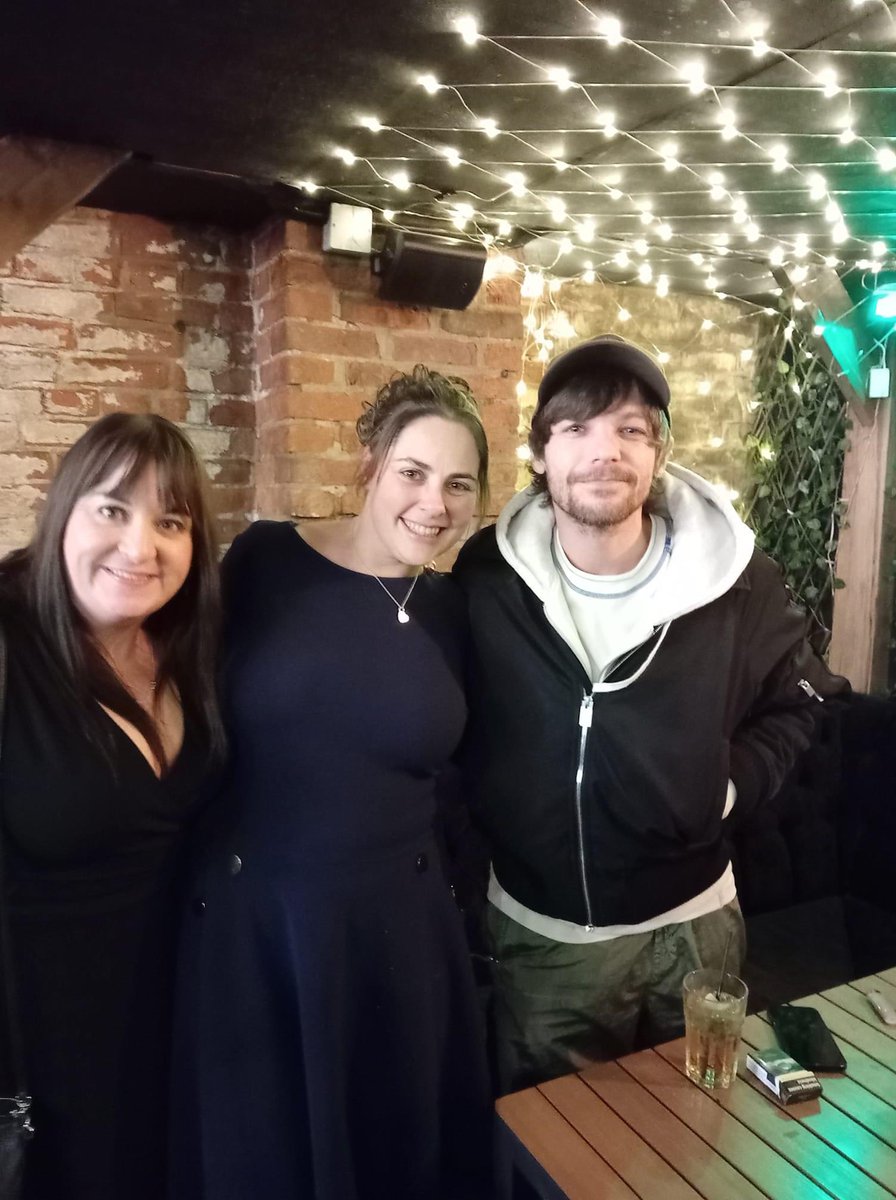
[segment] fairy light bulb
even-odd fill
[[[311,180],[299,180],[296,185],[310,195],[312,195],[319,190],[319,185]]]
[[[766,56],[770,51],[769,43],[763,37],[755,37],[752,43],[752,56],[758,59]]]
[[[608,45],[612,47],[618,46],[623,41],[622,25],[618,18],[611,16],[605,16],[598,19],[597,24],[597,31],[605,40]]]
[[[726,194],[724,185],[725,181],[724,175],[718,171],[713,171],[708,178],[711,185],[710,190],[710,195],[711,199],[718,201],[722,200]]]
[[[595,222],[589,219],[578,223],[576,226],[576,233],[578,238],[582,241],[589,243],[594,239],[596,228]]]
[[[877,149],[876,154],[876,158],[879,165],[883,170],[892,170],[896,165],[896,155],[890,147],[885,146]]]
[[[715,327],[715,323],[709,318],[705,318],[701,324],[701,332],[707,332]]]
[[[828,223],[835,224],[842,220],[842,211],[840,207],[835,201],[831,200],[826,206],[824,214]]]
[[[705,76],[705,68],[703,64],[699,62],[693,62],[688,64],[682,69],[681,73],[687,81],[688,91],[694,95],[699,95],[708,87]]]
[[[521,444],[516,449],[515,453],[518,460],[522,462],[528,461],[531,457],[531,450],[527,445]]]
[[[548,285],[550,293],[554,294],[560,291],[564,281],[557,278],[552,278]]]
[[[871,243],[871,250],[875,258],[883,258],[887,255],[888,249],[887,244],[881,240],[876,240]]]
[[[582,281],[587,284],[594,284],[596,276],[593,268],[588,268],[583,272]]]
[[[826,68],[818,73],[818,78],[823,86],[823,94],[825,98],[832,98],[841,92],[836,71],[831,68]]]
[[[390,182],[399,190],[406,190],[410,188],[411,182],[409,177],[406,172],[400,171],[393,174],[390,178]]]
[[[653,277],[653,271],[649,263],[644,262],[639,268],[637,274],[639,282],[646,285],[652,281]]]
[[[849,239],[850,235],[849,231],[845,223],[841,221],[833,227],[831,235],[833,241],[837,244],[841,244]]]
[[[555,222],[560,223],[566,219],[567,212],[565,203],[558,198],[551,198],[548,202],[549,211],[552,218]]]
[[[623,307],[618,309],[617,316],[618,320],[622,322],[626,322],[631,319],[631,313],[627,309]]]
[[[851,125],[846,125],[838,136],[838,140],[841,144],[846,145],[851,144],[856,139],[857,135]]]
[[[603,136],[610,139],[616,136],[618,131],[615,121],[615,113],[612,111],[608,111],[603,114],[601,123]]]
[[[347,165],[353,165],[357,160],[356,155],[350,150],[339,146],[334,152],[335,156],[345,163]]]
[[[748,242],[755,243],[761,235],[760,227],[753,221],[748,221],[745,227],[745,235]]]
[[[613,201],[617,201],[621,199],[623,194],[621,190],[615,187],[610,187],[608,194]]]
[[[395,210],[386,209],[382,211],[382,216],[384,220],[391,223],[395,220],[396,214]]]
[[[560,240],[558,247],[558,251],[561,256],[571,253],[573,249],[573,243],[570,238],[565,237]]]
[[[526,180],[522,173],[513,170],[504,177],[509,186],[513,195],[519,197],[525,195],[526,191]]]
[[[677,170],[680,166],[677,156],[678,152],[678,145],[674,142],[667,142],[659,149],[663,159],[663,166],[665,171],[670,172]]]
[[[794,296],[792,301],[795,311],[802,311],[806,306],[806,302],[802,298],[798,296]]]
[[[662,365],[666,365],[671,359],[671,354],[665,351],[661,351],[657,353],[657,361]]]
[[[739,132],[736,125],[736,121],[734,113],[729,109],[723,109],[721,112],[722,121],[721,136],[723,140],[730,141],[737,137]]]
[[[521,287],[521,297],[529,299],[537,299],[543,294],[545,281],[543,275],[539,272],[533,272],[526,269]]]
[[[363,127],[374,133],[382,131],[384,127],[382,123],[375,117],[365,117],[360,121]]]
[[[504,238],[509,237],[512,232],[512,226],[507,220],[502,220],[498,223],[497,230],[497,235]]]
[[[649,251],[649,245],[645,238],[638,238],[633,241],[632,246],[636,253],[642,257],[645,257]]]
[[[668,296],[670,283],[668,275],[661,275],[657,278],[656,287],[656,293],[658,297],[663,298]]]
[[[461,165],[461,157],[457,149],[452,147],[444,147],[441,151],[442,156],[445,158],[452,167],[457,167]]]
[[[780,143],[772,148],[771,153],[773,170],[778,173],[782,172],[789,166],[788,149],[784,144]]]
[[[813,172],[808,177],[809,191],[810,199],[818,201],[824,198],[827,192],[827,183],[823,176],[817,172]]]
[[[653,213],[650,207],[645,205],[641,210],[640,215],[640,220],[643,225],[648,226],[652,224],[654,219]]]
[[[794,258],[804,258],[808,254],[809,248],[809,243],[808,236],[804,233],[798,233],[795,238],[793,249]]]
[[[621,268],[625,268],[629,266],[631,261],[628,253],[624,250],[621,250],[615,254],[613,260],[615,264]]]
[[[710,275],[706,277],[705,283],[707,288],[712,291],[715,291],[718,286],[718,280],[715,275]]]
[[[573,87],[574,83],[570,76],[568,71],[564,68],[555,67],[547,70],[548,77],[561,92],[566,91]]]
[[[499,128],[495,119],[491,118],[484,118],[479,121],[480,127],[489,139],[495,138],[499,132]]]
[[[835,256],[829,255],[824,258],[824,265],[829,269],[835,269],[841,265],[839,259]]]
[[[455,28],[467,45],[473,45],[478,41],[480,36],[476,22],[471,16],[462,16],[455,20]]]
[[[418,76],[417,83],[429,94],[434,94],[440,90],[441,85],[433,74],[429,73]]]
[[[527,393],[527,385],[521,378],[515,386],[515,390],[517,397],[522,399]]]
[[[780,266],[784,263],[785,255],[784,248],[780,245],[776,245],[772,249],[769,255],[769,261],[772,266]]]
[[[689,255],[689,259],[694,265],[699,266],[704,263],[704,256],[702,253],[696,252]]]

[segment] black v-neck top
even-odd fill
[[[206,755],[195,729],[187,723],[183,747],[168,773],[160,779],[133,741],[101,708],[98,719],[108,725],[110,755],[84,737],[68,693],[24,616],[4,603],[0,612],[7,639],[8,683],[0,773],[0,809],[6,833],[7,888],[30,1088],[35,1096],[35,1125],[40,1132],[29,1149],[27,1196],[84,1200],[156,1199],[164,1193],[166,1111],[175,932],[180,900],[178,883],[188,828],[200,805]],[[0,1020],[0,1095],[8,1081],[5,1020]]]

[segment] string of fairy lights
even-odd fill
[[[726,51],[740,52],[763,66],[787,62],[806,77],[801,83],[713,83],[700,53],[713,48],[698,42],[656,42],[629,38],[619,17],[593,13],[582,0],[574,0],[593,24],[592,33],[539,38],[485,34],[471,15],[455,18],[454,32],[472,52],[481,44],[526,66],[533,75],[523,86],[555,88],[584,103],[588,120],[573,127],[593,129],[609,142],[635,145],[666,177],[682,171],[714,203],[726,206],[733,231],[703,236],[679,236],[657,207],[664,193],[654,188],[648,197],[624,189],[624,166],[614,173],[603,163],[569,162],[546,150],[524,130],[501,127],[496,119],[478,108],[478,99],[521,84],[512,80],[469,83],[441,81],[429,71],[416,75],[416,83],[429,98],[447,95],[458,101],[469,122],[455,131],[478,134],[484,145],[500,139],[525,151],[524,160],[549,163],[559,175],[576,174],[589,194],[600,193],[637,217],[644,231],[638,236],[601,236],[599,218],[567,208],[575,192],[556,195],[529,185],[524,165],[505,153],[500,167],[463,156],[457,147],[432,140],[432,128],[392,126],[367,114],[357,123],[367,134],[389,133],[408,143],[408,155],[398,160],[359,154],[345,146],[334,147],[333,155],[349,169],[360,163],[396,194],[395,207],[370,204],[382,222],[412,230],[423,209],[428,226],[441,224],[452,234],[499,247],[556,234],[556,259],[540,271],[525,271],[523,295],[542,286],[536,275],[575,275],[590,284],[609,271],[615,281],[652,285],[660,296],[667,295],[674,282],[650,260],[655,248],[669,261],[687,259],[702,275],[705,291],[727,298],[719,289],[718,262],[732,253],[774,267],[815,263],[833,269],[849,268],[859,250],[855,268],[877,274],[890,264],[890,250],[884,238],[854,238],[843,211],[822,172],[799,162],[782,136],[752,135],[740,127],[730,97],[739,93],[774,88],[783,94],[809,91],[827,104],[843,100],[831,122],[840,144],[864,150],[891,187],[896,166],[895,140],[870,136],[855,126],[852,98],[862,92],[892,92],[892,88],[844,86],[831,62],[857,53],[896,58],[896,51],[840,49],[794,51],[771,45],[763,23],[742,24],[725,0],[718,0],[744,37],[724,44]],[[534,40],[540,47],[588,39],[612,52],[623,46],[647,57],[663,71],[662,86],[711,99],[716,119],[706,131],[765,156],[784,184],[804,190],[809,202],[818,206],[829,228],[829,248],[816,246],[806,231],[775,239],[763,230],[746,197],[730,187],[724,171],[683,161],[674,131],[666,130],[656,146],[649,131],[622,129],[617,114],[594,99],[601,85],[575,79],[567,68],[537,59],[517,48]],[[446,195],[412,174],[420,159],[471,168],[484,187]],[[355,201],[370,189],[365,184],[337,186],[303,178],[298,184],[310,193],[324,186],[332,194]],[[852,10],[880,6],[894,19],[886,0],[847,0]],[[533,227],[520,210],[542,214],[549,227]],[[564,269],[563,259],[574,253],[583,262],[580,271]],[[635,80],[613,83],[614,90],[656,85]],[[585,259],[596,239],[611,245]],[[674,51],[693,55],[677,64],[668,56]],[[539,137],[564,131],[539,129]]]
[[[378,184],[298,181],[309,194],[323,187],[335,198],[368,203],[383,224],[412,232],[424,225],[483,244],[490,250],[485,276],[516,275],[527,304],[523,362],[545,362],[577,333],[562,305],[567,281],[604,288],[619,331],[638,339],[665,368],[676,357],[684,361],[692,347],[714,329],[749,329],[755,344],[758,319],[790,311],[784,338],[792,339],[800,322],[818,339],[826,330],[810,298],[799,293],[820,269],[836,270],[843,280],[856,271],[873,281],[896,264],[886,239],[856,237],[832,187],[819,165],[794,152],[787,139],[835,138],[851,158],[878,172],[882,187],[896,187],[896,139],[872,135],[860,127],[854,103],[860,95],[896,92],[891,86],[854,87],[843,82],[836,68],[858,54],[893,62],[896,51],[881,49],[789,49],[771,44],[768,22],[743,22],[725,0],[717,0],[734,25],[735,37],[721,44],[637,39],[627,35],[621,19],[574,0],[592,26],[587,34],[537,36],[486,34],[471,14],[455,18],[453,30],[472,54],[482,45],[527,70],[525,82],[495,79],[470,83],[438,79],[432,72],[418,72],[414,82],[439,112],[439,125],[392,125],[371,114],[357,120],[367,146],[380,133],[408,144],[404,157],[364,154],[345,146],[333,146],[333,156],[348,170],[363,164]],[[656,81],[613,79],[614,91],[660,86],[680,92],[686,104],[700,97],[708,103],[706,124],[680,129],[625,128],[620,116],[601,101],[601,83],[575,78],[571,69],[531,54],[532,44],[547,53],[584,40],[610,54],[623,48],[647,59],[659,74]],[[685,265],[705,296],[728,302],[730,316],[702,317],[687,343],[663,347],[619,297],[614,285],[634,284],[667,298],[679,286],[663,263]],[[786,236],[773,236],[730,178],[735,168],[757,162],[765,161],[782,186],[805,195],[808,215],[824,217],[826,240],[797,227]],[[829,132],[792,134],[750,133],[737,118],[737,97],[765,90],[779,93],[784,104],[792,95],[809,93],[831,112]],[[552,88],[566,95],[572,118],[565,128],[531,130],[503,127],[486,106],[504,90],[518,86]],[[670,179],[684,177],[695,196],[722,208],[729,227],[703,234],[676,232],[675,219],[662,212]],[[730,255],[785,275],[791,286],[767,289],[778,308],[727,293],[720,286],[721,265]],[[563,135],[591,131],[609,146],[633,147],[638,161],[567,161],[562,152]],[[636,219],[636,235],[601,232],[602,217],[576,209],[572,181],[591,197],[602,194],[613,210]],[[696,132],[726,145],[726,161],[698,163],[682,153],[679,137]],[[746,60],[738,83],[712,82],[706,55],[722,47]],[[466,168],[465,188],[446,193],[425,181],[426,163]],[[887,0],[831,0],[846,11],[883,9],[896,27],[896,19]],[[657,174],[648,193],[626,185],[626,170],[643,169],[645,162]],[[531,181],[533,164],[563,177],[562,195]],[[547,252],[541,266],[524,265],[513,247],[536,242]],[[452,132],[484,148],[479,162],[449,142]],[[781,63],[798,72],[798,82],[769,81],[765,76]],[[884,351],[886,332],[858,355],[858,362]],[[459,105],[465,124],[453,124],[446,98]],[[396,198],[392,204],[377,203],[384,183]],[[747,345],[737,352],[745,369],[755,352]],[[697,381],[697,394],[708,395],[713,383],[705,378]],[[516,389],[522,405],[529,387],[521,376]],[[837,318],[843,322],[864,302],[860,299]],[[743,162],[731,161],[731,149],[744,147]],[[516,455],[524,464],[529,448],[520,443]],[[482,182],[475,190],[469,185],[471,174]],[[738,493],[717,479],[733,500]],[[710,444],[716,450],[725,440],[715,436]],[[759,402],[747,399],[748,413]]]

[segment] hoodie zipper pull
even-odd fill
[[[798,687],[805,692],[807,696],[816,700],[820,703],[824,703],[824,698],[818,694],[816,690],[812,686],[806,679],[800,679],[797,684]]]
[[[579,720],[580,727],[584,730],[590,729],[592,725],[593,709],[593,693],[585,693],[580,707]]]

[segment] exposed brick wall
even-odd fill
[[[248,241],[210,228],[179,229],[150,219],[81,208],[45,230],[11,262],[0,268],[0,552],[26,542],[32,531],[34,514],[62,453],[87,429],[89,421],[112,410],[155,411],[184,424],[203,458],[213,481],[213,499],[228,541],[253,507],[254,408],[251,397],[253,328],[248,289]]]
[[[508,499],[514,488],[519,407],[515,389],[521,366],[523,328],[518,284],[505,278],[486,283],[469,309],[462,312],[401,306],[379,300],[368,262],[321,254],[321,229],[293,222],[275,223],[260,233],[253,244],[252,296],[258,331],[257,429],[258,433],[257,506],[261,516],[327,517],[358,511],[359,496],[353,485],[358,453],[354,424],[364,404],[395,371],[408,370],[418,363],[468,380],[480,404],[492,452],[493,511]]]
[[[396,370],[409,370],[417,362],[468,379],[480,403],[492,450],[492,516],[513,493],[520,468],[516,454],[544,364],[523,360],[529,302],[520,302],[519,281],[503,277],[488,281],[467,311],[415,308],[381,301],[367,261],[322,254],[319,227],[276,220],[250,238],[209,228],[178,228],[146,218],[78,208],[40,235],[0,272],[0,552],[23,543],[31,534],[34,513],[62,453],[97,415],[116,409],[159,411],[184,425],[208,466],[225,543],[255,515],[313,518],[355,513],[360,499],[353,485],[358,449],[353,425],[364,403]],[[734,306],[709,297],[658,297],[649,289],[569,283],[542,303],[567,312],[579,338],[610,328],[669,351],[677,460],[739,488],[743,478],[742,432],[753,380],[739,353],[752,346],[755,326]],[[624,325],[616,320],[620,304],[633,314]],[[522,374],[530,388],[521,401],[516,389]],[[700,331],[706,317],[719,327]]]

